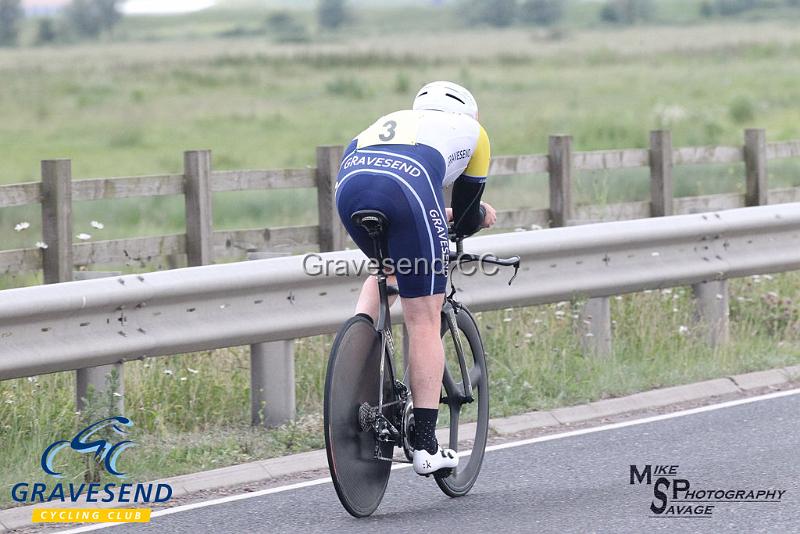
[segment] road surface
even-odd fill
[[[459,534],[493,532],[632,532],[655,531],[703,532],[800,532],[800,394],[792,394],[728,403],[722,407],[700,408],[687,415],[666,414],[645,422],[629,422],[498,446],[487,452],[481,476],[469,496],[453,500],[443,495],[432,480],[416,476],[410,469],[394,470],[383,503],[370,519],[353,519],[340,506],[331,483],[321,481],[263,495],[154,517],[149,524],[113,526],[107,533],[177,533],[224,532],[228,533],[285,532],[319,533],[382,532],[446,532],[458,530]],[[662,504],[655,496],[653,485],[630,483],[632,463],[641,471],[645,464],[677,466],[675,476],[664,477],[669,481],[688,480],[692,490],[784,490],[780,500],[760,498],[760,502],[668,503],[676,506],[713,507],[711,516],[670,517],[650,511],[651,503]]]

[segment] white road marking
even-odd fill
[[[692,415],[778,398],[800,394],[800,389],[781,391],[755,397],[746,398],[670,413],[638,419],[594,427],[543,436],[485,447],[487,452],[494,451],[577,436],[667,420],[680,417]],[[150,517],[159,517],[206,507],[314,486],[328,483],[332,481],[330,477],[318,479],[278,487],[179,506],[153,512]],[[74,534],[102,529],[120,525],[126,523],[104,523],[102,524],[85,526],[69,530],[59,531],[63,534]],[[409,468],[412,464],[394,464],[392,470]],[[472,450],[458,453],[459,457],[468,456]]]

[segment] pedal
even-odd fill
[[[451,476],[453,469],[451,468],[442,468],[433,473],[434,477],[439,479],[446,478],[450,476]]]

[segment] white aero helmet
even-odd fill
[[[469,90],[457,84],[447,81],[436,81],[427,84],[420,89],[413,103],[413,110],[433,110],[464,114],[476,119],[478,114],[478,107],[475,99]]]

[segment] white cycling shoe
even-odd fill
[[[441,469],[450,468],[455,468],[458,464],[458,457],[453,449],[443,449],[440,445],[437,452],[433,454],[428,453],[425,449],[413,451],[413,467],[415,472],[420,475],[429,475]]]

